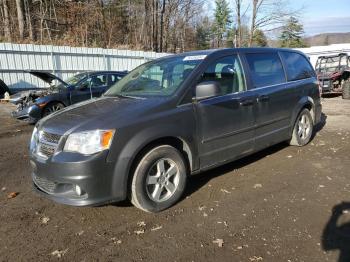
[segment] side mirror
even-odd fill
[[[211,97],[217,96],[221,94],[221,89],[218,83],[214,81],[208,81],[200,83],[195,87],[195,100],[199,101],[200,100]]]

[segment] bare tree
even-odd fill
[[[34,43],[79,46],[112,47],[132,48],[165,52],[170,51],[183,51],[197,48],[196,33],[197,22],[201,21],[203,0],[89,0],[83,1],[69,0],[18,0],[14,1],[0,0],[0,38],[21,42],[29,40]]]
[[[11,41],[11,32],[10,25],[9,10],[7,0],[2,0],[3,4],[4,20],[4,34],[5,38],[7,41]]]
[[[252,13],[250,29],[249,38],[249,46],[251,46],[253,40],[254,34],[257,29],[261,29],[272,30],[277,28],[281,26],[285,21],[285,20],[291,16],[297,16],[299,10],[291,9],[288,4],[288,0],[252,0]]]
[[[237,23],[236,38],[237,40],[236,47],[241,47],[242,45],[242,29],[241,14],[242,0],[235,0],[235,8],[237,19]]]
[[[24,18],[23,5],[22,0],[16,0],[17,16],[18,22],[19,36],[20,40],[23,40],[24,36]]]
[[[33,41],[34,39],[34,32],[32,24],[31,8],[32,2],[31,4],[31,0],[24,0],[25,19],[26,21],[28,33],[29,39]]]
[[[167,1],[163,0],[162,5],[161,13],[160,24],[160,46],[159,51],[162,52],[163,52],[163,38],[164,24],[164,20],[165,6],[166,2]]]

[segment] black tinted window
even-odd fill
[[[303,79],[308,78],[314,76],[314,71],[310,64],[305,57],[297,53],[287,52],[281,52],[281,54],[285,63],[287,74],[288,80],[291,81]]]
[[[203,74],[199,82],[215,81],[220,85],[221,95],[224,95],[232,93],[240,92],[245,90],[245,84],[243,71],[239,60],[236,55],[231,55],[233,56],[228,56],[218,59],[209,65]]]
[[[109,83],[110,85],[114,84],[119,81],[122,77],[123,76],[117,75],[109,75],[109,79],[110,77],[109,81],[111,83]]]
[[[272,85],[282,83],[286,81],[284,71],[279,57],[277,53],[257,53],[253,54],[246,54],[247,59],[254,85],[254,87],[260,87]]]

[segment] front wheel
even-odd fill
[[[62,103],[56,102],[55,102],[48,104],[44,109],[43,113],[43,117],[47,116],[51,114],[64,108],[64,105]]]
[[[299,114],[296,121],[295,122],[293,130],[292,137],[290,141],[290,145],[298,146],[302,146],[306,145],[310,141],[313,131],[313,120],[310,111],[307,109],[303,109]]]
[[[179,200],[183,193],[186,185],[187,171],[184,159],[181,153],[175,148],[169,145],[162,145],[154,148],[145,154],[137,164],[132,180],[131,189],[131,201],[133,205],[147,212],[158,212],[168,208],[173,205]]]

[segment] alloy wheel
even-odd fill
[[[168,158],[162,158],[152,165],[148,172],[146,179],[146,189],[147,193],[151,200],[158,202],[162,202],[168,200],[176,191],[179,184],[179,177],[180,179],[179,169],[175,162]]]

